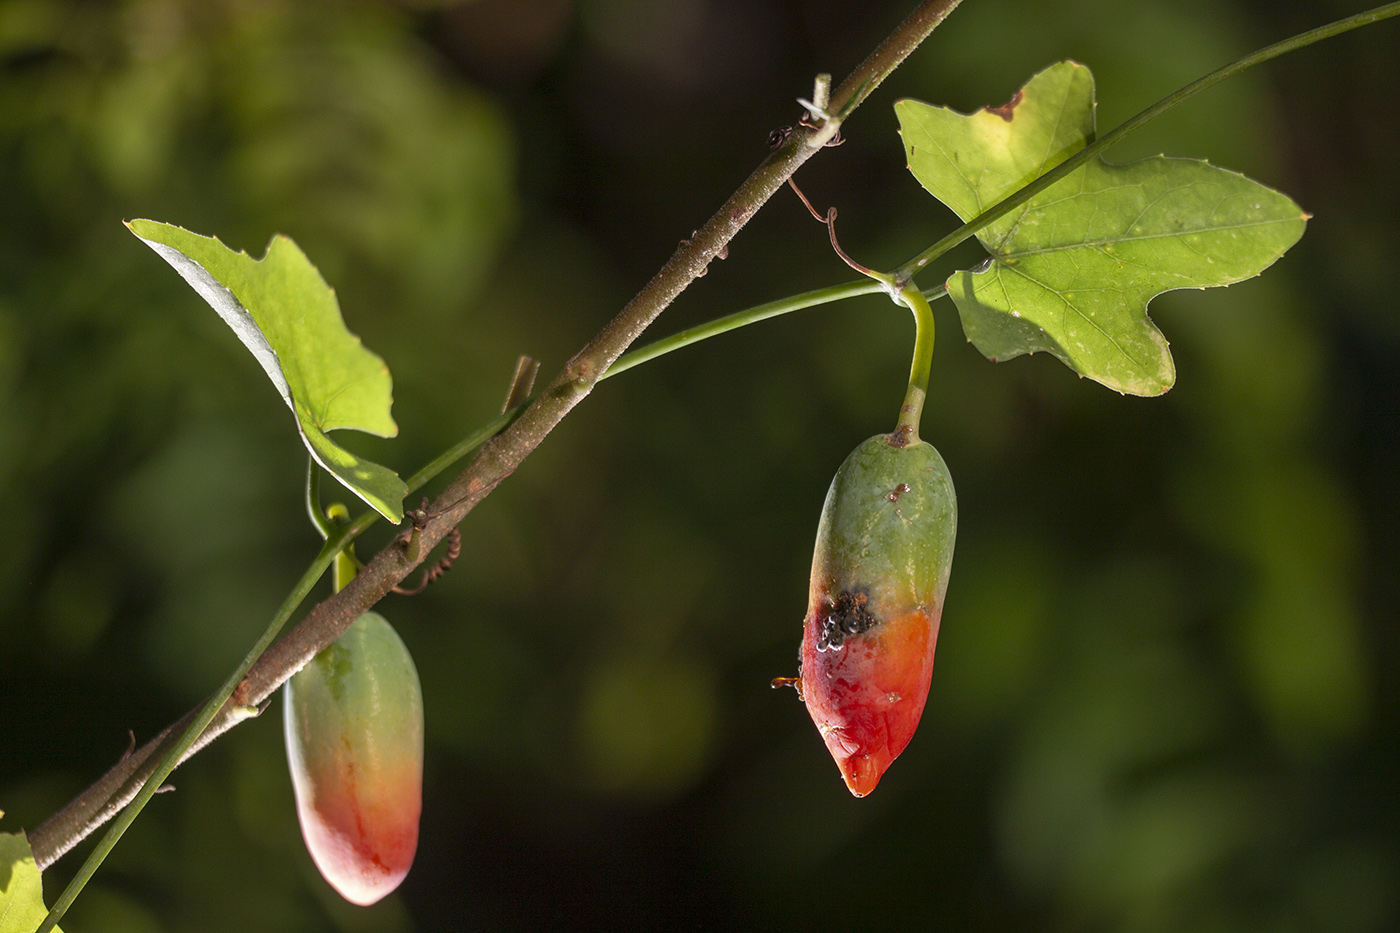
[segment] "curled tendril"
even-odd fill
[[[451,568],[461,554],[461,541],[459,528],[453,526],[446,535],[447,549],[443,557],[424,571],[417,586],[410,588],[395,585],[391,591],[401,595],[416,595],[437,580]],[[428,521],[439,513],[428,513],[426,498],[420,508],[406,514],[413,526],[410,532],[400,538],[410,559],[416,558],[419,532],[425,527]]]

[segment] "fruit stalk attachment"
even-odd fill
[[[906,438],[911,442],[917,441],[924,403],[927,395],[927,389],[935,337],[935,326],[931,308],[927,299],[917,287],[907,284],[897,294],[897,299],[914,313],[916,327],[915,344],[908,387],[900,411],[895,434]]]

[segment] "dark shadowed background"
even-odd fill
[[[68,915],[69,932],[514,930],[1385,931],[1400,926],[1400,589],[1397,254],[1400,243],[1400,25],[1393,21],[1282,59],[1198,98],[1108,154],[1118,162],[1158,152],[1206,158],[1288,192],[1315,216],[1303,241],[1261,278],[1222,291],[1171,293],[1151,306],[1177,357],[1178,387],[1161,399],[1122,398],[1042,357],[991,365],[964,341],[951,304],[935,305],[940,331],[923,434],[943,452],[959,489],[960,533],[931,698],[919,734],[870,799],[851,799],[796,695],[767,685],[795,671],[813,534],[827,482],[851,447],[894,424],[913,334],[909,314],[876,297],[804,312],[712,341],[606,383],[465,523],[463,559],[425,595],[380,604],[418,659],[428,716],[423,833],[416,866],[397,895],[364,911],[341,903],[316,873],[299,839],[282,744],[280,702],[177,771]],[[199,701],[239,660],[319,545],[301,507],[304,458],[289,413],[253,359],[183,282],[120,224],[133,216],[173,222],[259,255],[274,231],[293,236],[337,290],[347,322],[393,369],[398,439],[339,438],[406,475],[497,411],[519,352],[556,371],[765,155],[768,132],[797,118],[816,71],[845,75],[913,5],[913,0],[497,0],[458,4],[13,0],[0,5],[0,831],[34,827],[118,758]],[[1358,9],[1358,2],[1288,0],[968,0],[798,177],[818,207],[839,207],[843,246],[872,267],[897,266],[954,225],[905,170],[891,103],[904,95],[965,109],[1004,102],[1033,72],[1068,57],[1093,67],[1104,130],[1198,75],[1266,43]],[[657,335],[752,304],[851,278],[794,197],[781,193],[657,324]],[[52,899],[89,849],[85,844],[45,877]]]

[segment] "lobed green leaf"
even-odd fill
[[[1158,294],[1171,289],[1228,285],[1256,275],[1275,261],[1301,237],[1308,216],[1288,197],[1238,174],[1201,161],[1158,156],[1123,165],[1095,159],[977,234],[993,258],[980,269],[955,273],[946,283],[970,340],[993,362],[1040,351],[1050,352],[1075,371],[1121,392],[1151,397],[1169,390],[1176,375],[1166,340],[1147,314],[1147,304]],[[1094,81],[1086,66],[1063,61],[1034,76],[1006,105],[966,114],[909,100],[896,104],[910,169],[928,191],[968,221],[1082,149],[1094,136]]]
[[[382,359],[362,346],[360,339],[346,329],[333,291],[293,241],[281,234],[272,239],[262,260],[231,250],[215,238],[201,236],[178,227],[147,220],[133,220],[126,226],[165,260],[194,288],[231,328],[253,354],[294,414],[303,441],[315,460],[383,516],[397,523],[402,519],[402,500],[407,490],[401,479],[388,468],[353,454],[329,440],[326,431],[351,428],[386,438],[398,431],[391,416],[392,392],[389,370]]]

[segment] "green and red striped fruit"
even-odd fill
[[[858,798],[871,792],[893,760],[905,749],[917,728],[929,691],[940,619],[950,571],[956,531],[956,503],[952,481],[943,459],[931,445],[917,440],[898,447],[902,434],[874,436],[856,448],[838,470],[826,498],[817,534],[801,654],[800,690],[805,703],[850,791]]]
[[[409,871],[416,850],[421,804],[423,745],[423,709],[419,679],[408,650],[386,619],[371,611],[359,617],[337,642],[320,653],[286,683],[285,727],[288,756],[304,841],[321,874],[346,900],[359,905],[373,904],[396,888]]]

